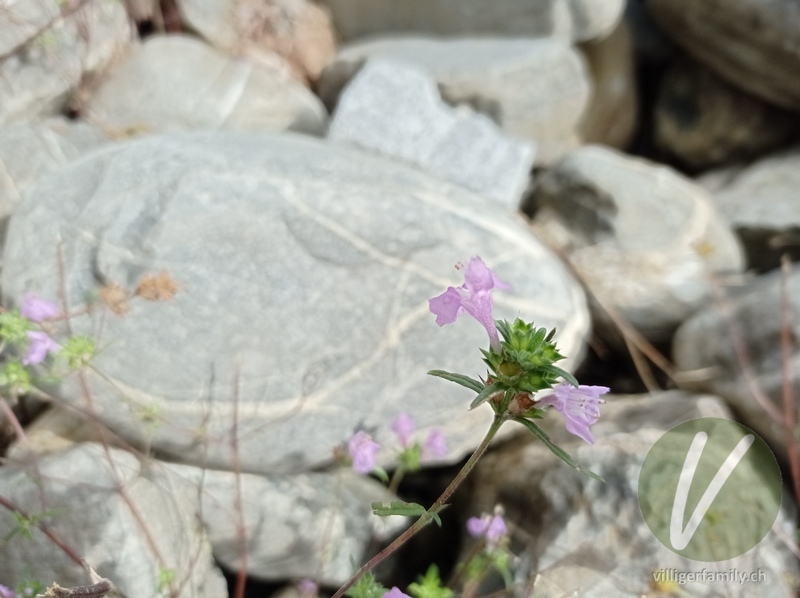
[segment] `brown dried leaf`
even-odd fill
[[[172,299],[180,287],[171,277],[167,271],[163,271],[155,275],[152,274],[144,276],[140,281],[135,293],[144,299],[154,301],[164,301]]]
[[[130,310],[128,303],[128,294],[123,287],[114,283],[110,283],[101,288],[99,295],[104,304],[114,313],[118,315],[126,315]]]

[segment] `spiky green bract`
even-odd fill
[[[501,389],[534,394],[539,391],[552,388],[561,378],[577,386],[577,381],[571,374],[553,364],[565,358],[558,351],[556,345],[552,340],[555,333],[555,328],[549,331],[543,327],[539,328],[518,318],[511,324],[505,321],[496,321],[497,327],[502,339],[499,352],[493,349],[483,350],[484,362],[489,366],[491,381]]]
[[[368,571],[344,594],[352,598],[381,598],[387,592],[387,588],[377,582],[373,574]]]
[[[432,563],[429,567],[424,577],[422,576],[418,577],[418,581],[410,584],[407,589],[414,598],[452,598],[454,592],[443,585],[440,576],[439,571],[436,565]]]

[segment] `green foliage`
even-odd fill
[[[175,578],[175,571],[167,568],[160,567],[158,573],[158,590],[162,591],[168,588]]]
[[[454,592],[446,587],[444,587],[440,578],[438,567],[433,563],[428,569],[424,577],[420,576],[417,581],[408,586],[408,590],[414,598],[452,598]]]
[[[401,452],[398,456],[398,460],[402,468],[407,472],[415,472],[419,470],[421,466],[422,448],[418,443],[408,447]]]
[[[365,574],[344,594],[353,598],[381,598],[388,590],[384,586],[377,582],[373,574],[370,572]]]
[[[32,329],[31,321],[21,316],[19,310],[12,310],[0,313],[0,341],[13,345],[21,344],[27,341],[27,332]]]
[[[12,361],[5,364],[0,371],[0,387],[4,387],[10,389],[13,394],[23,394],[30,390],[31,386],[31,381],[30,374],[26,368],[18,361]]]
[[[586,475],[601,482],[605,482],[602,477],[580,466],[574,458],[561,448],[554,443],[552,441],[544,430],[532,421],[519,417],[513,420],[525,426],[557,456],[569,465]]]
[[[87,336],[74,336],[65,341],[61,350],[61,355],[65,357],[70,368],[75,369],[79,369],[90,362],[96,353],[96,348],[94,340]]]
[[[16,591],[17,595],[26,597],[39,595],[40,594],[44,594],[46,590],[46,586],[41,582],[37,580],[32,580],[26,579],[18,584]]]

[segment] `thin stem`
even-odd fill
[[[419,518],[416,522],[384,549],[364,565],[334,594],[331,598],[341,598],[349,588],[353,586],[362,576],[373,569],[425,527],[433,520],[433,516],[445,507],[447,501],[466,478],[482,456],[506,419],[503,415],[496,415],[485,437],[456,476],[439,497],[431,506],[424,515]]]

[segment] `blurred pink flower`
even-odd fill
[[[409,438],[411,434],[415,431],[416,427],[415,421],[408,413],[402,412],[394,420],[391,425],[391,429],[396,433],[401,444],[405,448],[408,446]]]
[[[60,316],[60,310],[56,304],[47,300],[41,298],[34,293],[25,293],[20,311],[20,313],[23,317],[37,323],[45,320],[54,318]]]
[[[440,428],[436,428],[431,431],[422,448],[421,460],[428,460],[439,459],[446,456],[448,452],[448,449],[444,435]]]
[[[48,353],[59,349],[59,345],[44,331],[28,331],[27,334],[29,342],[27,355],[22,361],[22,365],[35,365],[44,361]]]
[[[507,528],[502,516],[497,514],[491,515],[485,514],[481,517],[472,517],[467,520],[467,529],[470,535],[474,537],[481,537],[485,538],[488,546],[493,548],[507,533]]]
[[[348,442],[348,450],[353,462],[353,468],[356,472],[364,474],[369,473],[376,467],[377,455],[380,449],[380,445],[372,439],[370,435],[363,431],[357,431]]]
[[[396,586],[387,592],[383,594],[382,598],[410,598],[412,597],[406,594],[401,591]]]

